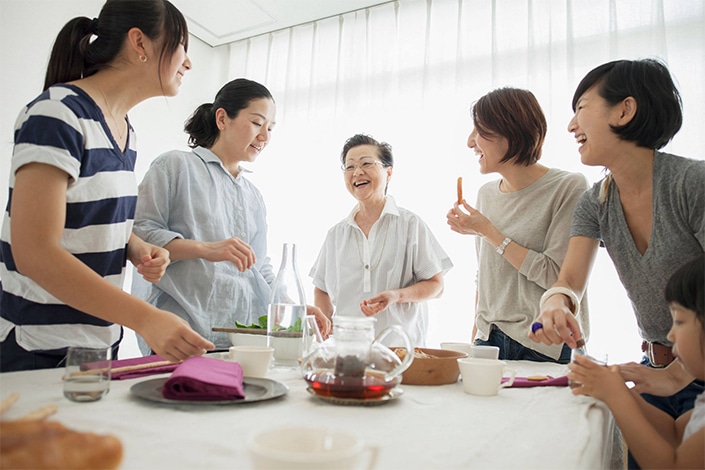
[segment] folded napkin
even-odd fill
[[[244,398],[243,373],[240,364],[201,356],[190,358],[179,364],[170,377],[164,384],[162,391],[164,397],[168,399],[179,400],[208,401],[229,400]]]
[[[548,386],[568,386],[568,377],[566,376],[556,377],[546,376],[544,377],[548,377],[544,380],[531,380],[526,377],[516,377],[513,384],[509,387],[525,387]],[[508,378],[503,378],[502,382],[508,381]]]
[[[171,372],[180,364],[172,363],[161,365],[154,367],[146,367],[147,365],[155,363],[166,362],[166,360],[157,354],[148,356],[119,360],[115,360],[111,361],[111,378],[115,380],[121,380],[147,376],[155,374],[161,374]],[[86,370],[101,369],[107,366],[108,361],[102,361],[82,365],[80,370]]]

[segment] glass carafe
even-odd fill
[[[327,340],[315,342],[305,354],[301,366],[302,372],[312,391],[318,395],[341,398],[366,399],[382,398],[401,381],[401,375],[410,365],[414,355],[409,337],[400,326],[396,325],[385,328],[375,339],[374,332],[375,317],[352,317],[336,316],[333,320],[333,336]],[[401,338],[407,353],[402,359],[393,351],[380,342],[391,333],[395,333]]]
[[[296,248],[295,244],[284,243],[281,265],[273,285],[268,311],[267,324],[267,335],[269,347],[274,348],[274,366],[297,366],[301,351],[302,322],[306,312],[306,303],[304,290],[297,271],[296,262]]]

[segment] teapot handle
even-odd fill
[[[381,332],[375,339],[374,343],[379,343],[383,339],[393,333],[396,333],[402,337],[404,343],[403,345],[407,352],[400,365],[385,375],[385,380],[390,380],[396,377],[405,371],[410,366],[414,356],[414,351],[409,336],[400,325],[390,325]]]

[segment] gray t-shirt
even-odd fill
[[[682,265],[705,251],[705,161],[692,160],[656,151],[653,170],[653,225],[648,247],[643,256],[638,251],[626,222],[619,197],[619,189],[613,180],[610,185],[606,203],[599,204],[598,198],[601,182],[597,183],[580,198],[575,210],[570,236],[583,236],[599,240],[606,247],[633,307],[641,337],[646,340],[672,345],[666,338],[672,321],[664,295],[665,286],[670,276]]]
[[[530,251],[518,271],[505,259],[495,251],[495,247],[477,236],[476,243],[478,262],[477,288],[478,298],[476,317],[477,333],[476,338],[487,339],[492,325],[524,346],[556,359],[560,356],[562,345],[549,346],[531,341],[528,337],[530,325],[538,315],[540,296],[556,281],[567,250],[573,210],[580,196],[589,187],[586,178],[581,174],[549,169],[547,173],[529,186],[519,191],[504,193],[499,190],[499,181],[494,181],[483,185],[478,192],[477,207],[503,234]],[[581,307],[582,312],[580,317],[584,335],[589,336],[587,304],[584,297]]]

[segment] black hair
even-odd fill
[[[378,156],[384,167],[393,167],[394,162],[393,161],[392,149],[391,145],[385,142],[380,142],[373,138],[372,136],[364,134],[357,134],[346,140],[341,153],[341,163],[345,165],[345,160],[348,152],[353,148],[363,145],[368,145],[376,147],[379,155]]]
[[[508,148],[500,163],[514,160],[513,163],[528,166],[537,162],[541,158],[542,148],[547,131],[547,122],[541,107],[533,94],[528,90],[507,87],[497,89],[481,97],[472,107],[473,122],[478,134],[486,138],[496,136],[507,138]]]
[[[263,85],[254,81],[243,78],[238,78],[227,83],[217,93],[213,103],[204,103],[198,107],[185,123],[184,130],[189,136],[189,146],[193,148],[199,146],[207,148],[211,148],[217,139],[220,133],[216,123],[215,116],[216,111],[221,108],[225,110],[229,118],[235,119],[241,110],[247,108],[252,101],[258,99],[268,99],[275,101],[268,89]]]
[[[131,28],[138,28],[151,39],[163,38],[162,47],[159,58],[159,71],[165,56],[168,61],[181,44],[188,50],[188,27],[185,19],[179,10],[166,0],[107,0],[101,10],[99,17],[92,20],[86,17],[77,17],[69,21],[58,34],[51,53],[45,78],[44,90],[57,83],[63,83],[87,77],[109,66],[115,59],[121,50],[128,32]]]
[[[631,121],[623,126],[611,126],[612,130],[623,140],[635,142],[638,146],[651,149],[659,149],[665,146],[682,127],[682,102],[680,94],[667,67],[660,61],[653,59],[643,59],[641,60],[617,60],[598,66],[587,74],[579,84],[573,96],[572,107],[574,112],[581,96],[594,85],[598,94],[612,106],[616,105],[628,97],[633,97],[637,104],[636,114]]]
[[[665,298],[667,302],[675,302],[687,309],[694,311],[697,317],[705,330],[705,253],[699,255],[679,268],[668,280],[665,291]]]

